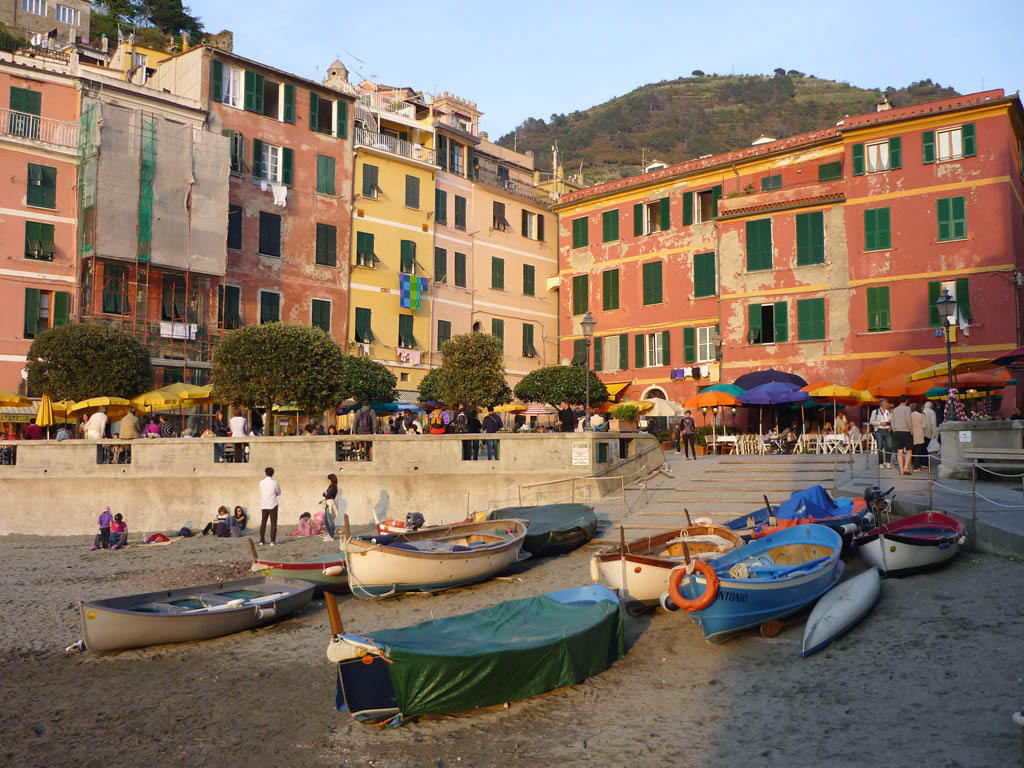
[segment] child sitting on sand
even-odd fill
[[[110,547],[110,531],[111,525],[114,519],[111,514],[109,506],[105,506],[102,511],[98,519],[99,532],[95,538],[91,550],[94,551],[101,548],[106,549]]]
[[[110,530],[110,542],[112,551],[124,547],[127,543],[127,524],[123,521],[123,517],[121,513],[117,513],[114,517]]]
[[[298,526],[298,528],[289,535],[293,536],[309,536],[314,535],[313,530],[312,517],[309,512],[305,512],[300,515]]]
[[[218,509],[215,520],[208,523],[202,533],[204,536],[208,534],[212,531],[215,537],[226,537],[230,536],[229,523],[230,516],[226,507],[222,505]]]

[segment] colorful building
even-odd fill
[[[631,398],[663,395],[680,402],[708,384],[772,366],[813,379],[849,384],[866,365],[903,350],[939,362],[946,354],[935,299],[946,288],[958,299],[956,354],[991,355],[1021,344],[1020,285],[1024,259],[1024,189],[1021,150],[1024,128],[1020,98],[995,90],[899,109],[883,103],[875,113],[846,118],[833,127],[781,140],[762,140],[745,149],[691,161],[568,194],[559,203],[559,266],[561,281],[562,359],[584,361],[587,350],[578,322],[589,308],[597,322],[592,364],[605,381]]]

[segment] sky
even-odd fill
[[[235,53],[319,81],[335,57],[347,65],[352,83],[363,79],[435,93],[445,91],[475,102],[482,112],[481,127],[494,141],[527,118],[583,110],[651,82],[688,76],[697,68],[709,74],[771,74],[777,66],[866,88],[900,87],[926,78],[965,93],[1002,87],[1008,95],[1024,87],[1024,46],[1019,35],[1023,0],[933,0],[841,3],[830,0],[751,2],[747,0],[648,0],[642,4],[594,0],[522,0],[506,3],[353,2],[349,0],[306,0],[290,4],[275,0],[184,0],[210,33],[229,28],[234,34]]]

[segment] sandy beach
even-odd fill
[[[819,654],[803,660],[798,652],[803,624],[793,624],[773,639],[750,633],[720,646],[708,646],[688,616],[660,612],[629,619],[627,656],[610,670],[579,685],[500,708],[456,716],[424,718],[384,732],[334,710],[335,672],[324,656],[330,629],[323,600],[278,625],[202,643],[154,648],[108,656],[63,651],[80,637],[77,601],[247,575],[249,551],[244,540],[198,537],[163,547],[131,546],[123,551],[89,551],[86,537],[0,537],[0,595],[4,763],[14,766],[220,765],[225,766],[357,765],[390,766],[733,766],[749,764],[796,766],[1015,766],[1020,758],[1019,733],[1009,714],[1024,705],[1024,566],[1014,561],[966,552],[941,572],[884,582],[881,602],[863,624]],[[347,632],[360,632],[463,612],[502,601],[589,582],[587,550],[532,563],[518,575],[429,597],[411,595],[372,604],[346,595],[339,600]],[[331,545],[308,538],[269,551],[290,559],[326,551]]]

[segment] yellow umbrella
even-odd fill
[[[108,420],[112,422],[120,420],[128,411],[131,404],[127,399],[116,397],[100,396],[76,402],[68,411],[68,415],[79,415],[94,412],[105,405],[108,409],[107,414]]]
[[[954,374],[976,372],[990,370],[1000,367],[992,363],[991,359],[983,358],[961,358],[952,361],[952,369]],[[942,362],[907,374],[905,380],[909,383],[947,374],[948,370],[947,362]]]
[[[205,400],[208,401],[212,400],[212,385],[202,385],[188,384],[179,382],[179,383],[170,384],[160,388],[156,391],[185,402],[187,408],[189,402],[201,401]]]
[[[853,405],[872,402],[874,398],[870,393],[864,390],[858,390],[846,386],[829,383],[804,388],[812,398],[827,399]]]
[[[521,403],[510,403],[508,404],[498,405],[493,409],[497,412],[516,412],[525,411],[528,405]]]
[[[178,410],[184,405],[182,400],[161,390],[155,390],[137,396],[130,401],[132,405],[145,410],[149,412]]]
[[[40,400],[35,421],[37,426],[42,427],[50,427],[55,423],[54,418],[53,404],[49,395],[44,393]]]
[[[0,406],[7,407],[29,407],[33,405],[33,401],[16,393],[0,389]]]
[[[623,405],[634,406],[638,408],[640,413],[644,413],[654,407],[654,403],[649,401],[634,401],[625,401],[617,405]]]
[[[63,400],[52,402],[52,409],[54,416],[63,419],[69,415],[69,411],[75,404],[73,400],[67,399]]]

